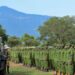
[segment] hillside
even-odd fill
[[[37,28],[41,25],[47,20],[51,17],[47,16],[43,16],[41,15],[29,14],[23,13],[8,7],[4,6],[0,7],[0,24],[3,25],[4,29],[5,28],[7,32],[7,34],[12,35],[20,36],[24,34],[24,33],[28,33],[32,35],[37,36],[39,35],[37,31]]]

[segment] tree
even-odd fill
[[[10,36],[12,37],[8,37],[8,45],[11,46],[11,47],[20,45],[20,39],[19,38],[15,36]]]
[[[75,44],[75,38],[74,40],[75,36],[75,33],[74,35],[75,31],[75,18],[73,17],[66,16],[64,17],[54,17],[50,19],[46,22],[45,21],[44,25],[40,26],[38,30],[39,30],[41,36],[40,36],[43,41],[45,42],[46,40],[47,44],[48,45],[61,45],[63,49],[68,43],[70,47],[71,46]]]
[[[2,37],[2,41],[3,43],[7,42],[8,36],[6,33],[5,28],[4,30],[0,24],[0,37]]]
[[[39,43],[34,36],[32,36],[28,34],[24,34],[21,39],[22,39],[22,43],[23,42],[25,46],[38,46],[39,44]]]

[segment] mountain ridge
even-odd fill
[[[36,16],[34,15],[41,16],[45,16],[49,17],[50,16],[46,15],[37,14],[25,13],[17,10],[9,7],[7,6],[0,6],[0,9],[4,9],[2,10],[6,9],[9,10],[7,9],[12,10],[15,12],[18,12],[24,15],[26,14],[28,15],[32,15]]]
[[[10,8],[11,7],[1,6],[0,9],[0,23],[6,30],[8,35],[12,35],[21,36],[25,33],[27,33],[35,36],[39,36],[39,33],[36,31],[40,25],[41,25],[50,18],[50,16],[42,15],[31,14],[23,13],[14,9]]]

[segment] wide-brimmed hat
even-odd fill
[[[9,49],[10,47],[8,45],[4,45],[4,49]]]

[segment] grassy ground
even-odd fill
[[[10,68],[10,74],[8,75],[54,75],[53,72],[46,72],[40,71],[35,68],[32,68],[26,67],[21,64],[17,64],[11,63]]]

